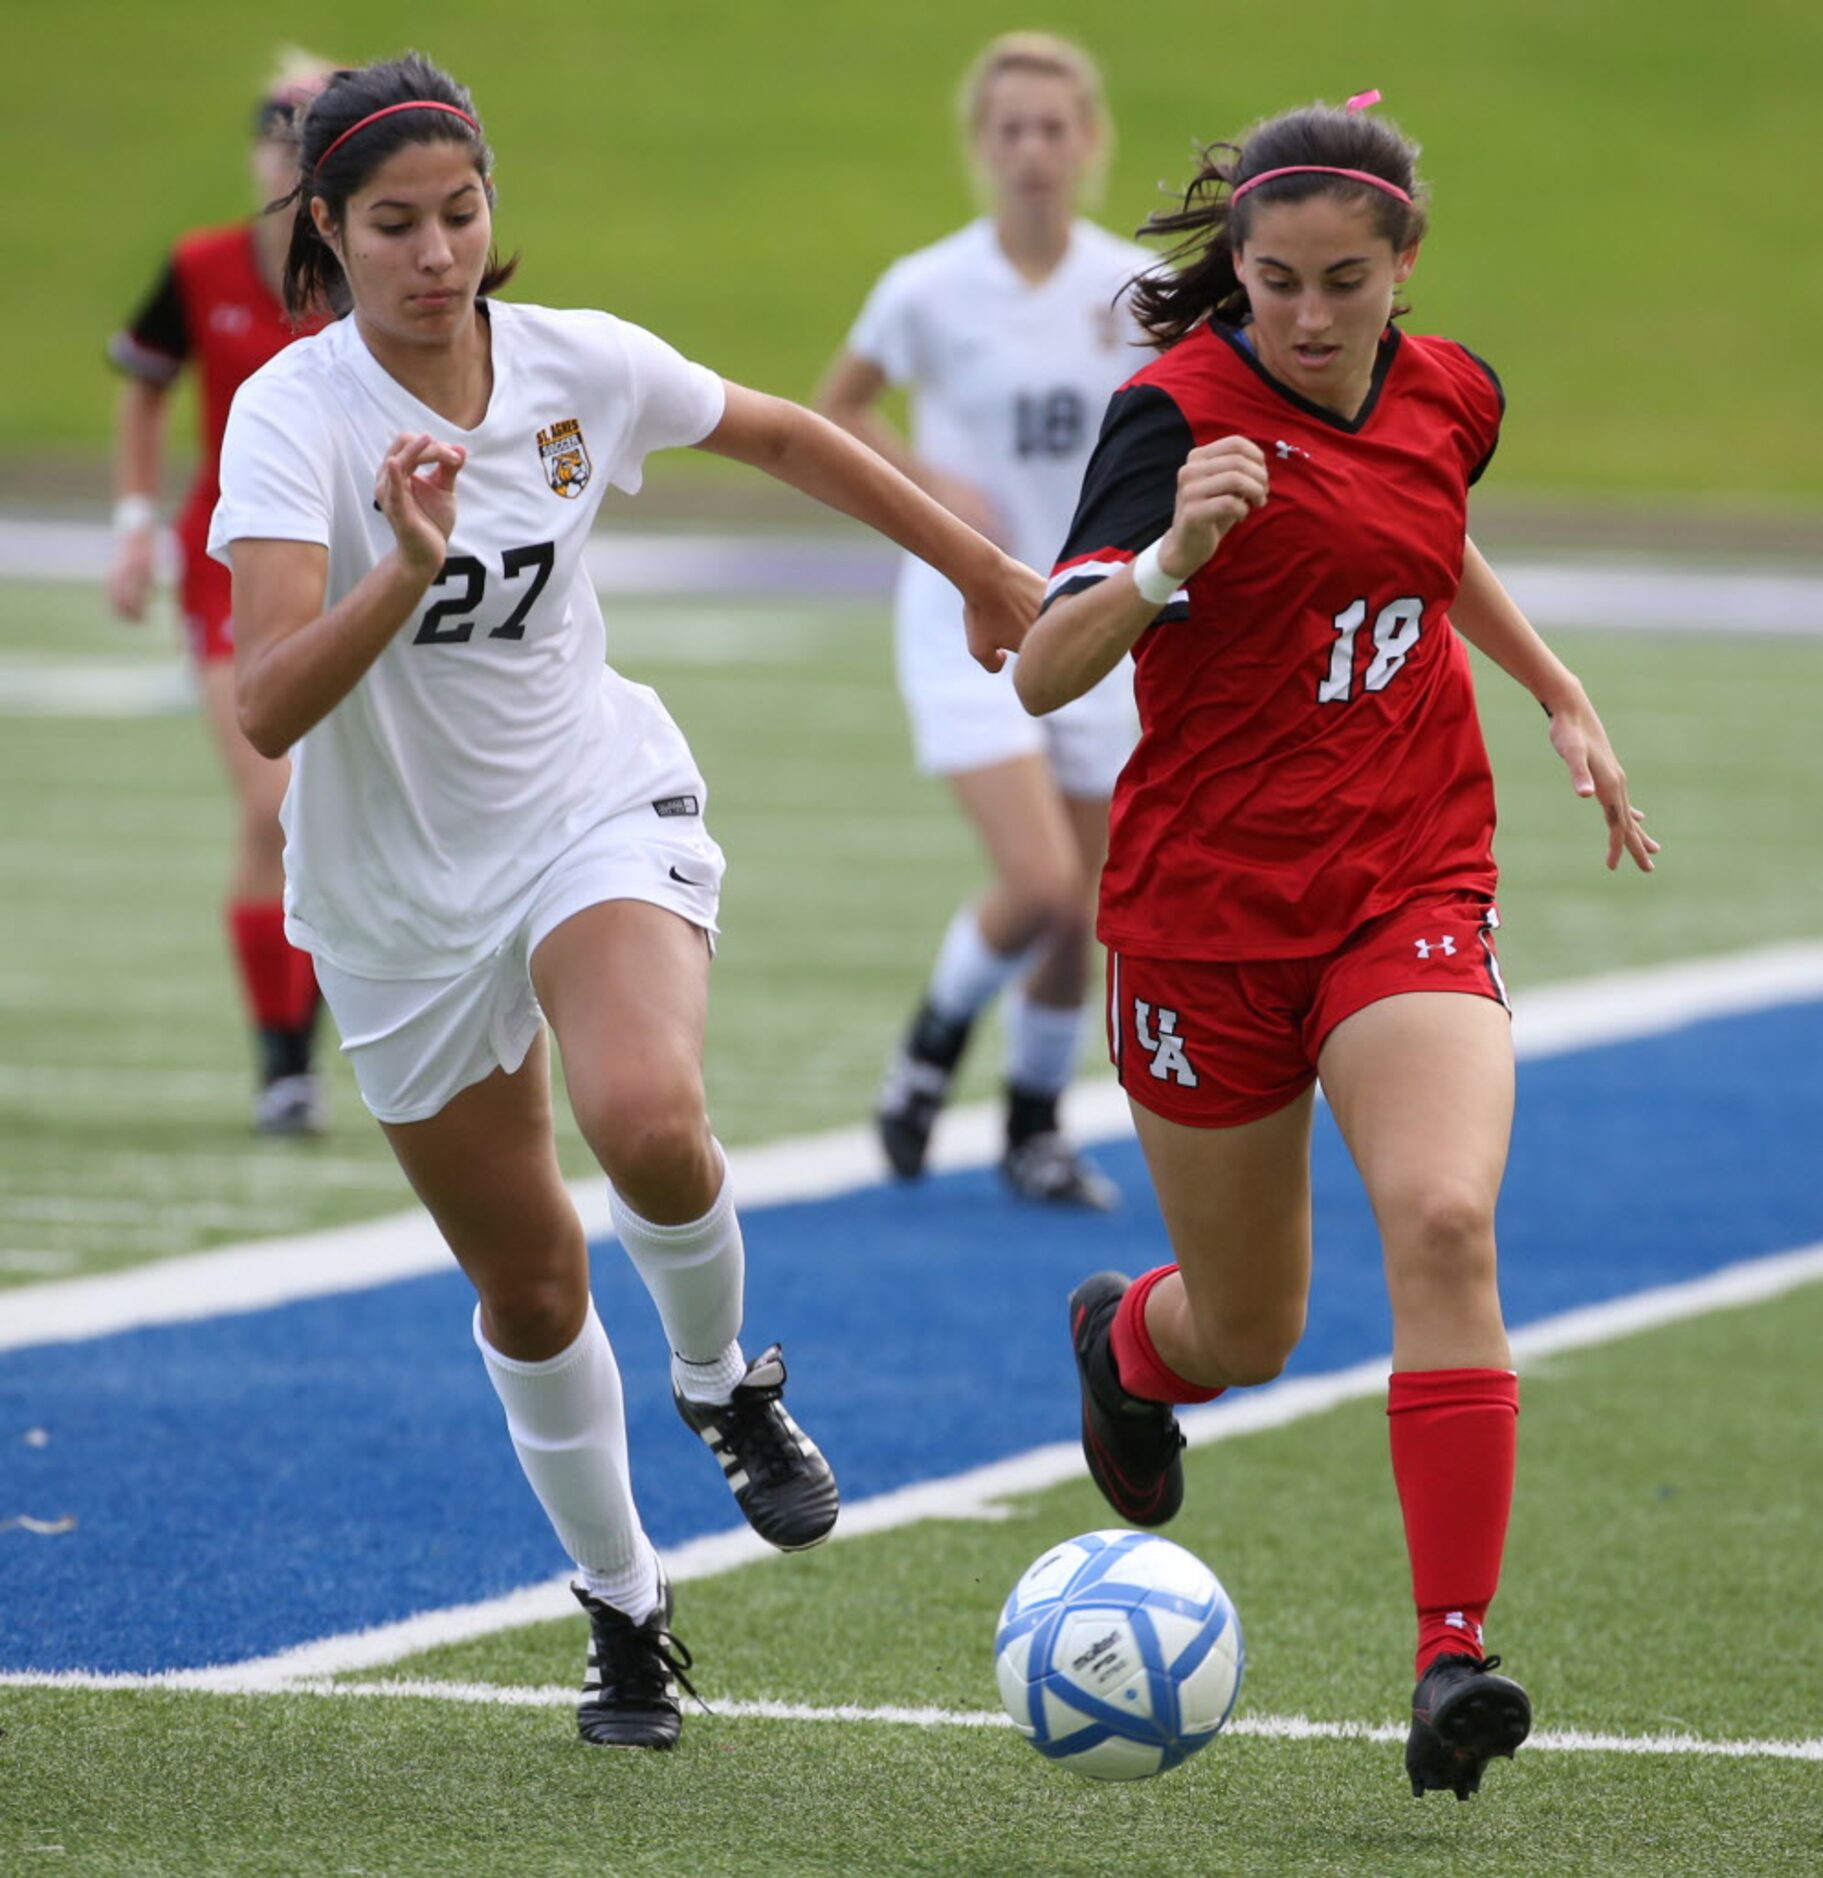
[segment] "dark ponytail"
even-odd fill
[[[352,302],[342,265],[317,229],[310,205],[313,197],[324,199],[334,225],[341,226],[348,201],[389,157],[410,144],[453,142],[469,149],[492,205],[492,157],[468,91],[421,54],[411,51],[398,59],[334,73],[323,91],[312,101],[299,132],[300,181],[296,190],[269,208],[293,207],[293,220],[282,285],[285,308],[294,320],[321,311],[346,314]],[[517,256],[503,263],[492,253],[478,290],[486,295],[505,283],[517,268]],[[397,111],[342,141],[349,131],[377,112],[414,102],[453,108]]]
[[[1201,169],[1185,190],[1179,209],[1153,215],[1138,232],[1140,238],[1183,237],[1165,257],[1169,271],[1139,276],[1130,297],[1138,322],[1161,351],[1185,337],[1203,319],[1239,326],[1248,316],[1247,296],[1234,268],[1235,252],[1246,244],[1256,208],[1328,195],[1369,207],[1376,229],[1399,253],[1421,239],[1427,227],[1425,193],[1414,168],[1419,149],[1386,120],[1317,103],[1257,124],[1238,144],[1217,142],[1201,150]],[[1369,183],[1335,175],[1297,174],[1258,184],[1236,205],[1231,200],[1235,188],[1269,171],[1311,165],[1365,172],[1407,193],[1409,204]]]

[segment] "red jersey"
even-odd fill
[[[1387,331],[1363,409],[1348,421],[1276,381],[1239,330],[1205,325],[1140,371],[1112,399],[1046,604],[1113,574],[1171,525],[1178,471],[1190,449],[1239,433],[1257,442],[1269,463],[1270,501],[1231,530],[1214,557],[1163,610],[1134,647],[1141,739],[1116,787],[1097,933],[1107,946],[1135,956],[1210,960],[1294,959],[1331,951],[1354,929],[1422,892],[1495,890],[1493,782],[1475,710],[1467,652],[1446,618],[1462,577],[1467,490],[1493,455],[1504,401],[1493,371],[1459,344]]]
[[[326,322],[314,317],[294,326],[259,270],[251,223],[190,233],[177,243],[153,289],[130,323],[109,342],[109,358],[122,369],[157,386],[172,383],[186,361],[193,361],[199,376],[201,449],[196,475],[175,526],[187,562],[203,561],[209,521],[217,500],[219,453],[233,395],[242,382],[298,336],[318,330]]]

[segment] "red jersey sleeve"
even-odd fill
[[[1045,608],[1066,595],[1085,590],[1118,571],[1167,530],[1174,514],[1178,473],[1195,442],[1191,427],[1179,405],[1166,390],[1140,378],[1114,394],[1086,470],[1074,520],[1046,590]],[[1188,617],[1188,598],[1180,591],[1157,617],[1164,623]]]
[[[175,257],[168,257],[157,279],[130,321],[111,338],[107,350],[110,361],[118,368],[132,376],[161,387],[174,381],[192,350]]]
[[[1453,342],[1445,342],[1439,352],[1458,380],[1462,394],[1470,443],[1466,480],[1471,486],[1479,480],[1491,461],[1497,447],[1506,404],[1504,388],[1492,365],[1468,348]]]

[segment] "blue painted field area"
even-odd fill
[[[76,1516],[77,1529],[59,1538],[0,1532],[0,1669],[141,1671],[229,1662],[545,1579],[565,1564],[521,1479],[469,1336],[470,1294],[454,1273],[356,1294],[0,1357],[0,1515]],[[793,1372],[791,1400],[831,1457],[851,1500],[1073,1436],[1075,1400],[1063,1295],[1086,1270],[1160,1263],[1164,1240],[1133,1145],[1102,1151],[1129,1198],[1115,1219],[1066,1217],[1014,1205],[985,1171],[748,1213],[750,1351],[781,1337]],[[1805,1003],[1527,1064],[1501,1229],[1508,1310],[1515,1325],[1822,1238],[1823,1003]],[[736,1517],[712,1461],[674,1416],[657,1319],[613,1247],[599,1254],[596,1291],[626,1375],[637,1489],[660,1544],[731,1526]],[[1368,1358],[1390,1343],[1372,1228],[1345,1154],[1325,1117],[1315,1151],[1318,1259],[1310,1328],[1294,1369],[1309,1374]]]

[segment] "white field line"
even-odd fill
[[[373,1221],[172,1258],[122,1272],[18,1288],[0,1295],[0,1351],[91,1338],[148,1326],[254,1311],[301,1299],[364,1289],[449,1268],[448,1253],[427,1216],[417,1208]],[[1705,1020],[1823,997],[1823,943],[1797,942],[1543,987],[1522,998],[1514,1038],[1521,1058],[1538,1058],[1665,1033]],[[744,1208],[828,1197],[879,1182],[885,1170],[870,1128],[854,1127],[730,1152],[735,1189]],[[948,1170],[990,1165],[1000,1153],[1001,1117],[990,1104],[946,1114],[933,1153],[933,1167]],[[1068,1111],[1074,1133],[1090,1142],[1128,1135],[1132,1127],[1124,1094],[1110,1080],[1092,1080],[1073,1090]],[[611,1236],[604,1183],[585,1179],[570,1189],[591,1240]]]
[[[174,1672],[159,1676],[0,1673],[0,1686],[123,1692],[155,1690],[234,1695],[297,1695],[350,1700],[420,1700],[494,1707],[569,1709],[578,1701],[576,1690],[562,1686],[516,1686],[425,1680],[338,1682],[322,1678],[299,1678],[278,1686],[262,1684],[239,1687],[220,1679],[201,1681],[194,1675]],[[1823,1762],[1823,1739],[1717,1739],[1682,1733],[1635,1736],[1577,1730],[1543,1730],[1528,1738],[1528,1750]],[[797,1723],[1003,1730],[1015,1726],[1005,1712],[904,1706],[814,1705],[768,1699],[717,1700],[708,1705],[712,1721],[762,1720]],[[1400,1743],[1406,1738],[1407,1724],[1320,1721],[1299,1715],[1276,1717],[1240,1715],[1223,1731],[1232,1736],[1271,1740]]]

